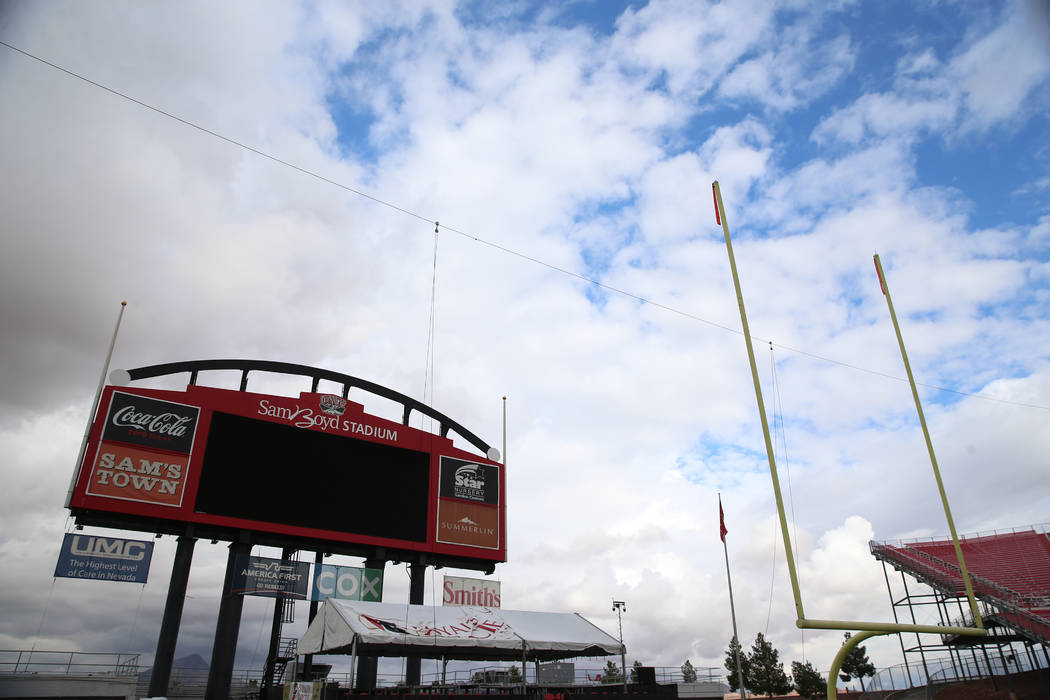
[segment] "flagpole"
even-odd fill
[[[503,468],[502,472],[503,486],[503,493],[506,494],[506,482],[507,476],[506,472],[507,460],[507,396],[502,396],[502,444],[503,452],[501,456]],[[507,504],[504,501],[503,505],[504,513],[503,517],[504,537],[505,539],[505,524]],[[508,544],[504,538],[504,556],[506,556],[509,549]]]
[[[127,301],[122,301],[121,306],[103,366],[101,375],[87,422],[79,453],[66,499],[66,508],[70,505],[76,484],[81,472],[82,463],[84,459],[91,430],[99,404],[101,394],[104,387],[116,340]]]
[[[725,539],[725,535],[728,531],[725,527],[722,506],[719,493],[720,536],[723,544],[726,565],[728,585],[731,609],[731,614],[734,636],[737,645],[734,651],[737,674],[738,684],[740,690],[741,698],[746,698],[746,694],[740,656],[740,643],[738,635],[734,600],[732,588],[727,546]]]

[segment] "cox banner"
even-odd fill
[[[369,569],[321,564],[315,566],[310,600],[322,601],[330,597],[339,599],[381,602],[382,596],[383,570],[377,569]]]
[[[305,600],[307,596],[310,563],[259,557],[240,555],[236,559],[236,569],[230,593],[274,597],[300,599]]]
[[[143,541],[87,535],[79,533],[70,533],[65,535],[54,576],[140,583],[146,583],[154,544],[150,541]]]

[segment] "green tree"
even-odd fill
[[[748,657],[748,671],[745,677],[745,681],[752,692],[769,696],[787,694],[792,688],[790,681],[783,668],[783,664],[779,660],[779,652],[759,633]]]
[[[521,684],[523,680],[520,669],[516,665],[510,667],[508,677],[508,684]]]
[[[601,682],[604,684],[622,683],[622,677],[618,666],[613,660],[608,660],[606,664]]]
[[[802,663],[795,661],[792,665],[792,675],[794,689],[798,692],[801,697],[815,699],[824,697],[827,689],[827,682],[809,662]]]
[[[638,683],[639,679],[639,670],[643,665],[641,661],[635,660],[633,665],[630,671],[629,680],[630,683]]]
[[[744,684],[747,689],[751,687],[749,672],[749,664],[747,655],[743,651],[735,636],[731,640],[725,657],[724,666],[728,672],[726,678],[731,691],[736,691],[740,690],[738,680],[736,660],[736,655],[739,653],[741,668],[744,679]]]
[[[842,663],[839,676],[841,680],[847,683],[856,677],[860,682],[862,691],[865,690],[864,677],[875,675],[875,667],[870,662],[866,654],[864,646],[859,645],[852,648]],[[844,635],[844,640],[850,640],[851,634],[847,631]]]
[[[681,665],[681,671],[683,678],[683,682],[688,683],[695,683],[697,679],[697,672],[688,659]]]

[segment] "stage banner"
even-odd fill
[[[303,600],[307,599],[310,563],[242,555],[238,555],[235,562],[235,572],[231,592],[235,594],[298,599]]]
[[[339,599],[381,602],[382,596],[383,570],[321,564],[315,565],[310,600],[322,601],[330,597]]]
[[[444,575],[442,605],[447,606],[463,605],[496,608],[501,607],[501,585],[498,581]]]
[[[143,541],[87,535],[80,533],[70,533],[65,535],[54,576],[87,579],[146,583],[154,545],[153,541]]]
[[[324,684],[321,682],[290,682],[284,684],[282,696],[283,700],[320,700],[321,690]]]

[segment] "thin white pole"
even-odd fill
[[[349,677],[349,686],[352,693],[354,686],[354,676],[356,664],[357,650],[357,643],[358,637],[355,633],[352,643],[351,652],[351,657]]]
[[[503,493],[507,493],[507,397],[503,397]],[[507,552],[510,552],[510,544],[507,540],[507,534],[504,530],[503,537],[503,548],[504,556],[508,556]],[[506,523],[507,511],[507,504],[503,503],[503,522]]]
[[[68,491],[65,505],[68,509],[71,502],[75,486],[79,477],[95,415],[97,411],[100,398],[107,376],[117,336],[122,318],[127,302],[122,301],[116,324],[106,356],[91,410],[88,417],[82,442]]]
[[[737,645],[735,652],[735,656],[738,684],[742,699],[746,697],[746,693],[740,657],[741,652],[736,620],[734,599],[732,589],[730,570],[726,541],[722,538],[726,564],[727,576],[731,609],[731,613],[734,635]]]

